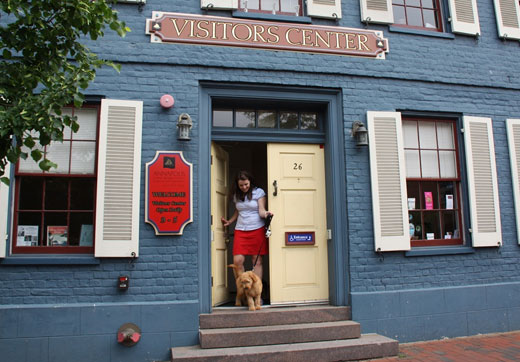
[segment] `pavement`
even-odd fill
[[[406,362],[410,361],[425,362],[495,362],[520,361],[520,331],[480,335],[468,337],[462,337],[423,342],[403,343],[399,345],[399,354],[397,357],[385,358],[370,360],[374,362]]]

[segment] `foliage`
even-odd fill
[[[75,119],[68,116],[61,116],[61,109],[68,104],[73,104],[78,107],[82,105],[84,98],[83,91],[95,77],[96,69],[104,65],[110,65],[119,71],[119,66],[109,61],[100,59],[80,40],[87,38],[95,40],[103,36],[107,25],[121,36],[130,30],[105,0],[0,0],[0,7],[0,111],[0,176],[4,175],[7,162],[14,163],[29,156],[39,163],[39,167],[44,171],[57,166],[44,157],[41,150],[52,141],[62,141],[64,128],[69,126],[75,133],[79,127]],[[8,177],[2,177],[3,182],[8,183]]]

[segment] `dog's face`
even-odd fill
[[[254,281],[251,275],[253,273],[244,273],[240,275],[238,279],[238,282],[245,291],[250,290],[253,286]]]

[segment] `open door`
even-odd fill
[[[327,252],[326,205],[324,150],[320,145],[286,144],[267,144],[268,166],[268,207],[275,215],[271,223],[272,234],[269,240],[270,300],[272,304],[281,304],[323,302],[328,301],[328,275]]]
[[[226,231],[221,222],[221,217],[227,217],[229,179],[228,172],[229,157],[227,152],[213,142],[211,148],[211,252],[212,278],[212,305],[214,306],[228,302],[229,296],[227,278],[227,247],[229,240]]]

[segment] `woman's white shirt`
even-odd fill
[[[252,197],[250,201],[246,195],[244,202],[235,198],[235,204],[239,214],[235,229],[245,231],[255,230],[263,226],[264,226],[264,220],[259,216],[258,201],[260,199],[266,195],[264,191],[260,188],[254,188],[252,192]]]

